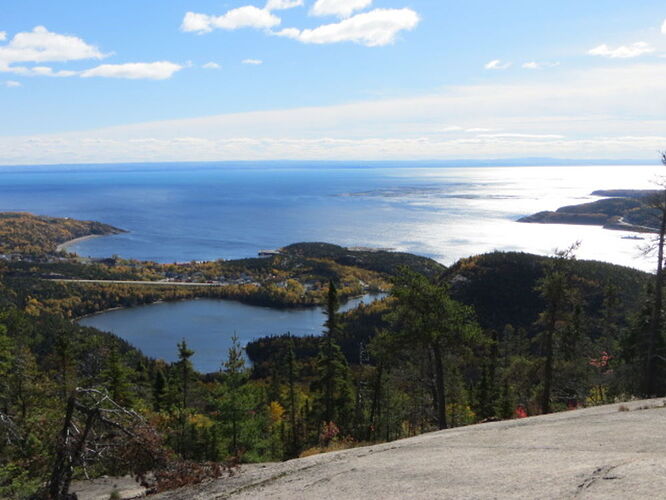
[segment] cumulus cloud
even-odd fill
[[[20,82],[11,80],[8,80],[4,82],[4,86],[11,88],[21,87],[22,85]]]
[[[333,15],[342,18],[346,18],[351,16],[353,12],[367,8],[372,4],[372,0],[317,0],[311,9],[310,13],[315,16],[324,16]]]
[[[665,35],[666,35],[666,21],[665,19],[661,27],[661,33]]]
[[[263,61],[258,59],[244,59],[242,62],[242,64],[253,65],[259,65],[263,64]]]
[[[80,76],[82,77],[99,76],[136,79],[142,78],[153,79],[163,79],[168,78],[183,67],[167,61],[148,63],[106,64],[82,71],[76,71],[60,69],[56,70],[42,63],[61,63],[93,59],[102,59],[111,55],[103,53],[94,45],[89,44],[79,37],[51,32],[43,26],[37,26],[31,31],[17,33],[6,45],[0,45],[0,71],[25,76],[68,77]],[[0,40],[7,39],[6,32],[1,32]],[[33,66],[29,66],[30,63],[37,63]]]
[[[203,65],[202,64],[202,68],[207,69],[219,69],[222,67],[217,63],[213,62],[209,62]]]
[[[300,30],[295,28],[284,29],[273,34],[297,40],[303,43],[316,44],[323,44],[343,42],[354,42],[370,47],[384,46],[393,43],[398,33],[404,30],[412,30],[418,25],[420,18],[416,12],[407,8],[401,9],[376,9],[366,13],[359,14],[336,23],[323,25],[313,29]]]
[[[182,22],[181,30],[187,32],[195,32],[201,34],[210,32],[215,29],[234,30],[242,28],[249,28],[266,29],[275,27],[281,23],[281,19],[273,14],[268,10],[258,8],[254,6],[243,6],[229,11],[223,15],[217,16],[191,12],[187,12]]]
[[[612,48],[606,44],[600,45],[588,51],[588,54],[610,58],[632,58],[654,52],[656,49],[646,42],[637,42],[627,46],[619,46],[615,48]]]
[[[284,10],[293,8],[298,7],[303,5],[303,0],[268,0],[268,1],[263,9],[268,11],[277,10]]]
[[[37,26],[30,32],[19,32],[5,45],[0,46],[0,71],[20,72],[25,71],[24,67],[11,66],[17,63],[63,62],[90,59],[102,59],[108,55],[103,53],[96,47],[87,43],[78,37],[51,32],[42,26]],[[6,36],[3,31],[4,40]]]
[[[0,41],[5,41],[7,38],[7,33],[4,31],[0,31]]]
[[[143,63],[105,64],[81,72],[81,76],[85,78],[92,77],[124,78],[125,79],[143,79],[162,80],[170,78],[172,75],[183,68],[183,66],[167,61],[159,61],[161,62]]]
[[[527,62],[522,64],[522,68],[527,69],[539,70],[540,69],[556,67],[561,64],[558,62],[542,62],[533,61]]]
[[[492,70],[504,70],[509,68],[512,64],[513,63],[509,62],[504,63],[500,60],[498,59],[494,59],[496,60],[489,61],[484,67],[485,69]]]

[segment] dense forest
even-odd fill
[[[116,234],[123,231],[107,224],[91,221],[81,221],[73,219],[38,216],[22,212],[6,212],[0,214],[0,253],[16,253],[32,255],[42,255],[49,252],[55,252],[58,244],[83,236]]]
[[[133,473],[155,492],[224,475],[241,463],[281,460],[416,435],[424,432],[500,419],[511,419],[642,396],[666,394],[662,300],[663,270],[650,274],[614,265],[575,259],[575,245],[550,257],[510,252],[497,252],[463,259],[448,268],[426,258],[397,253],[350,250],[322,243],[291,245],[270,258],[168,265],[112,259],[108,262],[6,260],[0,272],[0,498],[67,498],[72,479]],[[256,339],[243,348],[236,339],[217,372],[204,374],[194,371],[192,361],[197,355],[184,340],[173,347],[178,362],[150,359],[116,336],[78,325],[74,319],[91,312],[162,300],[177,300],[205,295],[277,306],[324,304],[327,315],[323,336],[294,338],[288,333]],[[245,281],[207,288],[72,282],[71,277],[155,279],[188,268]],[[362,293],[370,288],[390,291],[388,298],[342,314],[337,311],[341,297]],[[655,246],[663,251],[664,237]]]

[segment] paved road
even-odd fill
[[[82,283],[105,284],[119,284],[136,285],[159,286],[199,286],[213,287],[228,286],[221,283],[201,283],[179,282],[155,281],[141,281],[119,280],[97,280],[75,279],[50,279],[50,281],[55,281],[67,283]]]
[[[489,499],[493,498],[548,499],[574,498],[595,499],[666,498],[666,410],[661,399],[625,404],[632,411],[618,411],[618,404],[523,419],[477,425],[426,434],[417,437],[380,445],[309,457],[282,463],[244,466],[236,476],[150,497],[164,500],[243,499]]]

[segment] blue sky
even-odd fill
[[[374,160],[531,157],[592,158],[650,158],[666,146],[666,6],[663,1],[561,1],[555,2],[472,0],[465,1],[403,0],[175,0],[160,2],[117,0],[113,2],[25,0],[4,3],[0,18],[0,164],[32,163],[193,160],[286,159]]]

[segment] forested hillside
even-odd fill
[[[115,336],[78,326],[70,319],[90,311],[163,299],[178,299],[206,293],[225,298],[244,293],[255,298],[263,286],[240,285],[195,292],[176,288],[65,283],[39,279],[52,268],[42,262],[36,272],[17,262],[2,270],[0,330],[0,497],[20,497],[43,491],[65,491],[72,476],[134,473],[142,476],[151,470],[153,491],[168,489],[225,473],[226,464],[278,460],[414,435],[431,430],[599,404],[642,393],[653,276],[630,269],[596,262],[578,261],[569,253],[550,258],[518,253],[493,253],[464,259],[447,269],[423,258],[377,252],[355,254],[336,246],[299,244],[277,257],[214,264],[231,272],[270,276],[274,271],[297,277],[296,282],[320,283],[318,294],[329,312],[325,336],[298,338],[287,335],[258,339],[244,348],[235,343],[215,374],[199,374],[191,367],[194,353],[184,341],[173,348],[180,360],[173,363],[149,359]],[[339,292],[358,280],[378,280],[391,290],[389,298],[343,314],[337,313]],[[118,265],[89,264],[105,277],[121,271]],[[147,262],[144,267],[126,266],[128,273],[159,268]],[[70,263],[70,272],[87,272],[83,263]],[[657,387],[664,387],[664,372],[659,367]]]

